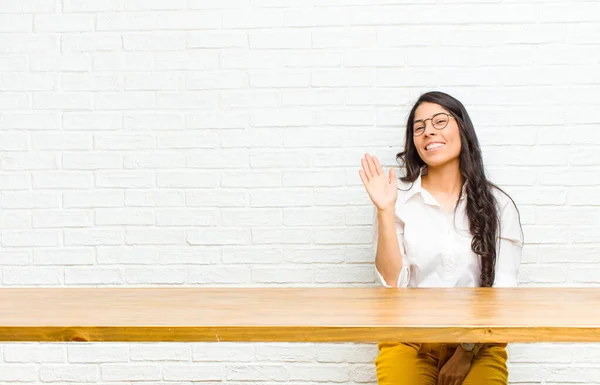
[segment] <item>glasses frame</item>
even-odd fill
[[[419,134],[415,134],[414,124],[417,122],[413,123],[412,131],[413,137],[418,137],[422,135],[423,135],[426,130],[426,122],[427,120],[431,120],[432,124],[433,127],[438,130],[443,130],[448,125],[450,118],[451,117],[455,117],[453,114],[445,112],[440,112],[435,114],[431,117],[426,119],[421,120],[421,119],[416,121],[419,122],[423,122],[425,126],[424,125],[423,131]],[[440,116],[438,115],[445,115],[449,118],[448,119],[446,123],[443,127],[439,128],[433,124],[433,120],[436,116]]]

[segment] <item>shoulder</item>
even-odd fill
[[[491,186],[492,193],[496,200],[497,206],[500,213],[503,213],[507,211],[516,211],[517,209],[516,204],[510,196],[503,190],[496,186]]]
[[[404,204],[410,196],[411,197],[416,191],[417,187],[415,182],[406,182],[399,179],[397,181],[398,198],[397,196],[397,208],[399,204]]]
[[[492,187],[498,206],[499,217],[501,226],[502,237],[505,238],[514,240],[518,244],[522,245],[524,240],[521,225],[520,214],[516,204],[507,193],[496,187]]]

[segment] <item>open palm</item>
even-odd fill
[[[362,168],[359,172],[360,177],[371,200],[379,210],[385,210],[389,209],[394,210],[397,197],[397,183],[394,170],[391,167],[388,175],[385,174],[381,165],[376,157],[365,154],[365,157],[361,159]]]

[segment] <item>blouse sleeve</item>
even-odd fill
[[[515,205],[511,200],[507,198],[508,202],[505,202],[500,212],[500,234],[497,245],[497,253],[495,271],[495,279],[492,287],[518,287],[518,274],[519,266],[521,261],[523,244],[524,243],[521,226],[517,209]]]
[[[406,256],[403,244],[403,226],[397,219],[395,222],[396,228],[396,232],[398,239],[403,262],[403,266],[400,273],[398,280],[395,284],[395,287],[407,287],[410,280],[410,274],[409,263]],[[373,255],[375,256],[377,251],[378,235],[378,224],[377,209],[374,205],[373,216],[373,228],[372,237]],[[385,287],[391,288],[392,286],[387,283],[386,282],[376,266],[375,267],[376,274],[380,283]]]

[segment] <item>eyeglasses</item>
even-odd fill
[[[421,135],[425,132],[426,126],[426,121],[431,119],[432,124],[435,129],[440,130],[444,129],[447,125],[450,119],[453,115],[445,112],[437,113],[430,118],[416,121],[413,126],[413,136],[417,137]]]

